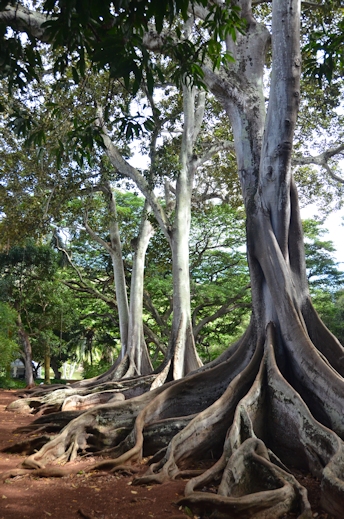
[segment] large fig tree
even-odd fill
[[[236,517],[277,518],[293,510],[302,518],[313,517],[306,492],[291,473],[292,468],[308,471],[321,480],[322,507],[339,519],[344,508],[344,361],[343,348],[321,322],[311,303],[307,283],[302,232],[297,194],[291,171],[293,137],[300,97],[299,81],[301,68],[300,41],[300,0],[273,0],[271,31],[253,17],[251,0],[238,0],[232,3],[240,7],[240,15],[247,23],[235,42],[228,37],[225,43],[236,61],[217,73],[211,66],[203,68],[205,83],[224,106],[233,130],[238,169],[247,217],[247,246],[252,288],[252,315],[249,327],[241,339],[218,359],[180,380],[166,384],[136,398],[91,409],[75,418],[59,434],[26,460],[26,467],[39,468],[51,462],[74,459],[80,452],[102,452],[114,458],[107,466],[139,461],[144,456],[153,455],[149,469],[137,483],[159,482],[185,474],[193,475],[186,485],[184,503],[194,510],[208,511],[214,517]],[[272,42],[272,70],[267,112],[265,107],[264,72],[266,58]],[[162,41],[151,32],[145,42],[158,48]],[[192,15],[206,16],[205,10],[194,7]],[[38,446],[37,437],[32,445],[32,452]],[[198,464],[200,459],[208,460],[208,464]]]

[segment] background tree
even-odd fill
[[[9,304],[0,301],[0,360],[0,370],[1,376],[8,377],[11,367],[11,361],[14,361],[19,349],[18,340],[18,332],[16,323],[17,319],[16,312],[11,308]]]
[[[1,288],[1,296],[17,315],[19,341],[25,365],[27,386],[33,384],[32,355],[39,362],[45,361],[46,377],[46,383],[49,383],[50,373],[50,358],[57,351],[63,329],[59,329],[56,323],[60,323],[63,310],[67,315],[70,311],[66,297],[66,292],[56,278],[57,266],[57,258],[51,247],[44,245],[37,246],[33,241],[29,241],[21,246],[17,245],[0,254]]]
[[[306,266],[312,300],[315,307],[321,318],[329,329],[333,332],[343,345],[342,297],[343,287],[343,272],[339,268],[333,257],[335,250],[333,243],[326,238],[327,229],[324,228],[321,221],[313,220],[304,220],[303,225],[305,236]]]

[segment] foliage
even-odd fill
[[[87,362],[84,362],[83,365],[84,370],[83,373],[83,378],[87,379],[95,377],[104,373],[111,367],[111,363],[105,361],[105,360],[101,360],[98,362],[94,362],[91,364]]]
[[[342,345],[344,345],[344,291],[343,289],[333,292],[326,290],[315,290],[313,293],[313,299],[314,305],[321,318],[334,335],[338,338]]]
[[[1,275],[0,282],[2,299],[14,310],[20,314],[22,323],[31,340],[35,360],[42,361],[45,353],[49,351],[53,356],[56,351],[58,356],[62,357],[63,337],[66,327],[71,326],[71,322],[75,316],[75,302],[70,299],[68,290],[61,283],[57,273],[57,255],[49,245],[37,245],[30,239],[23,245],[18,245],[0,254],[0,269]]]
[[[303,226],[305,237],[305,249],[307,274],[311,292],[322,290],[333,291],[344,283],[344,273],[338,270],[337,265],[333,257],[335,250],[333,243],[329,240],[325,240],[323,237],[329,231],[322,227],[323,221],[315,220],[308,219],[303,221]]]
[[[16,320],[17,316],[15,311],[11,308],[9,304],[0,301],[0,374],[7,371],[12,360],[14,360],[19,348],[17,341],[17,327]]]
[[[322,220],[313,220],[309,219],[303,221],[303,225],[305,237],[306,265],[312,299],[315,308],[326,325],[342,344],[344,344],[344,328],[343,324],[344,310],[344,295],[343,291],[344,281],[344,273],[338,267],[333,257],[335,249],[332,241],[324,239],[328,230],[324,228]]]
[[[46,0],[42,6],[42,13],[48,16],[44,24],[44,40],[50,42],[55,52],[55,61],[53,71],[55,75],[64,74],[67,67],[72,65],[73,79],[77,84],[85,74],[87,56],[100,68],[109,68],[113,77],[123,78],[128,88],[133,76],[132,89],[136,93],[143,79],[147,82],[148,89],[152,92],[155,79],[162,80],[163,72],[146,50],[144,43],[144,35],[153,28],[159,33],[167,29],[178,19],[186,21],[189,9],[193,9],[195,5],[194,0],[155,0],[148,2],[140,2],[133,0],[107,2],[64,0]],[[175,78],[180,81],[187,73],[192,80],[202,82],[203,74],[200,66],[207,55],[212,58],[215,67],[220,65],[222,50],[220,41],[227,36],[235,37],[235,29],[244,27],[239,16],[239,9],[227,0],[227,9],[223,9],[215,3],[210,5],[210,12],[202,24],[207,35],[205,42],[202,37],[193,43],[186,41],[176,43],[171,37],[165,37],[165,46],[179,63],[175,71]],[[1,56],[2,72],[8,76],[10,86],[15,85],[24,88],[30,80],[37,79],[37,71],[41,66],[39,47],[35,38],[28,32],[28,41],[24,44],[15,32],[12,36],[6,36],[6,24],[2,23],[0,27],[3,43]],[[197,6],[209,6],[206,0],[197,0]],[[177,34],[182,34],[177,21]],[[3,9],[7,2],[2,2]],[[223,59],[228,59],[226,52]]]
[[[21,389],[25,387],[26,386],[26,382],[24,380],[12,379],[5,376],[0,376],[0,388],[7,389]]]
[[[343,74],[344,60],[343,48],[344,38],[344,22],[342,2],[339,0],[331,0],[322,4],[319,10],[318,17],[318,23],[314,23],[313,30],[309,32],[309,40],[305,48],[307,58],[305,61],[305,69],[309,76],[316,78],[321,86],[338,78],[338,74]],[[317,15],[313,16],[313,22],[315,22]]]

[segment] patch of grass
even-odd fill
[[[110,368],[112,364],[107,362],[103,360],[101,360],[101,361],[92,365],[88,364],[89,363],[84,362],[83,367],[84,367],[83,378],[86,379],[92,378],[100,375],[104,373]]]
[[[8,378],[3,376],[4,377],[0,377],[0,388],[5,389],[20,389],[25,388],[26,384],[24,380]]]

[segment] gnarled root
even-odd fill
[[[113,404],[106,404],[85,412],[68,425],[60,434],[27,460],[26,465],[32,467],[42,467],[48,462],[73,459],[79,453],[102,453],[114,458],[95,465],[92,469],[109,469],[139,461],[143,455],[153,455],[153,461],[145,475],[137,479],[136,483],[160,482],[186,474],[197,474],[187,485],[183,503],[195,509],[208,509],[216,517],[225,517],[235,513],[235,517],[277,518],[288,512],[296,512],[303,518],[310,517],[310,508],[305,490],[289,472],[290,467],[307,471],[321,479],[322,505],[333,515],[340,518],[344,507],[344,445],[335,428],[340,432],[342,378],[332,370],[322,354],[318,354],[306,334],[302,334],[297,326],[287,330],[286,340],[281,332],[275,334],[273,324],[268,324],[265,342],[253,335],[240,344],[233,355],[226,361],[176,382],[172,382],[130,400]],[[300,387],[314,408],[321,394],[319,389],[314,391],[311,398],[309,389],[319,378],[322,388],[327,375],[329,380],[321,410],[325,425],[316,420],[295,387]],[[278,368],[275,357],[276,350],[280,356],[283,348],[290,364],[282,363],[283,375]],[[292,339],[302,346],[304,358],[300,352],[290,355]],[[198,461],[216,459],[210,468],[200,474],[202,467]]]
[[[197,416],[186,428],[173,438],[165,457],[158,463],[152,465],[146,475],[137,479],[136,483],[159,481],[182,474],[187,463],[197,460],[201,449],[206,446],[205,434],[211,435],[213,445],[219,429],[210,429],[215,425],[214,416],[219,415],[219,423],[226,421],[229,427],[221,458],[210,469],[190,481],[186,487],[186,497],[181,501],[196,511],[208,509],[215,518],[229,517],[232,513],[236,517],[277,518],[289,511],[297,511],[302,518],[312,517],[306,491],[287,470],[285,465],[305,470],[322,479],[322,502],[325,509],[340,518],[344,507],[344,473],[343,442],[334,432],[316,421],[299,395],[283,377],[277,367],[274,355],[275,338],[271,324],[264,356],[257,376],[249,391],[237,404],[233,421],[228,413],[231,397],[230,387],[234,393],[235,380],[229,387],[225,394],[207,410]],[[220,484],[215,495],[212,491],[220,478]]]
[[[20,412],[24,414],[37,414],[42,415],[56,412],[60,410],[64,411],[71,410],[81,410],[88,409],[97,405],[110,401],[112,392],[115,401],[124,398],[129,399],[142,394],[150,390],[157,376],[156,374],[145,376],[114,382],[105,382],[101,384],[83,387],[65,386],[48,392],[46,389],[43,393],[36,392],[31,396],[25,398],[21,398],[11,403],[7,408],[8,411]],[[116,398],[115,393],[125,395]]]
[[[113,404],[109,403],[92,409],[84,413],[67,425],[61,433],[39,451],[28,458],[26,465],[41,467],[54,460],[61,459],[67,460],[72,458],[79,452],[105,453],[117,459],[113,461],[113,466],[142,459],[144,438],[146,438],[145,452],[153,453],[165,447],[173,435],[186,425],[197,413],[204,410],[221,396],[232,379],[240,373],[251,359],[254,348],[254,342],[242,344],[242,352],[238,351],[227,361],[206,372],[193,375],[184,380],[169,383],[128,401]],[[185,417],[185,410],[189,410],[189,415]],[[205,376],[208,384],[203,384]],[[159,436],[153,433],[158,430]]]
[[[209,510],[212,518],[228,518],[231,513],[236,517],[253,517],[257,519],[274,519],[294,509],[301,508],[302,512],[299,518],[311,518],[312,514],[305,490],[292,475],[270,462],[268,451],[261,440],[254,438],[249,438],[242,443],[238,449],[234,451],[224,469],[221,483],[217,494],[212,494],[194,491],[193,480],[188,484],[186,490],[186,497],[179,501],[179,504],[190,506],[194,511]],[[209,479],[205,479],[203,483],[209,483]]]
[[[65,399],[61,408],[61,411],[78,410],[85,410],[94,407],[95,405],[99,405],[111,402],[118,402],[126,400],[123,394],[115,391],[105,391],[101,392],[83,396],[77,395],[71,396]]]

